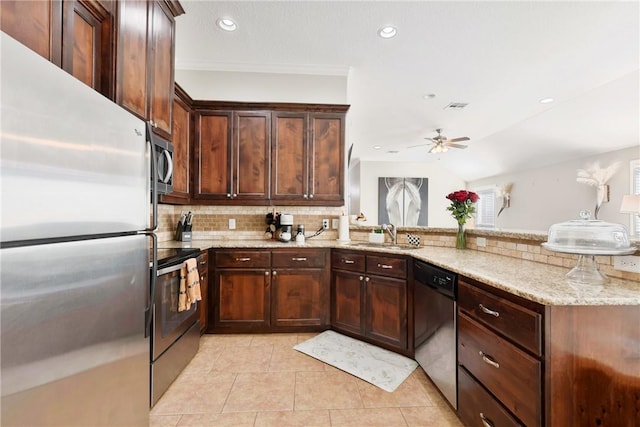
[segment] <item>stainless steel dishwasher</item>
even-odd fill
[[[414,323],[415,327],[414,338],[416,360],[453,407],[457,409],[457,373],[456,308],[457,274],[442,269],[421,261],[415,260],[414,265]]]

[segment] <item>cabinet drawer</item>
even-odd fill
[[[401,278],[406,278],[407,274],[407,263],[406,259],[391,257],[367,255],[366,258],[366,272],[378,275]]]
[[[276,250],[272,251],[272,265],[274,268],[281,267],[295,268],[316,267],[325,267],[325,250],[321,249],[315,250]]]
[[[360,253],[345,252],[339,251],[332,251],[332,268],[347,270],[352,271],[365,272],[365,255]]]
[[[498,297],[460,281],[458,289],[458,303],[460,308],[465,311],[473,318],[503,334],[540,357],[542,353],[542,346],[541,315],[533,311],[507,300]]]
[[[458,414],[465,426],[484,427],[488,426],[515,427],[522,427],[522,424],[515,419],[512,415],[479,384],[470,376],[464,368],[458,367]]]
[[[541,424],[541,363],[531,356],[489,330],[463,313],[458,314],[458,363],[463,366],[513,413],[525,424],[529,426],[536,426]]]
[[[244,251],[232,250],[230,251],[215,251],[215,267],[240,267],[249,268],[270,267],[271,255],[270,251]]]

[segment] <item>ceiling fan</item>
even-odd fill
[[[471,139],[467,137],[461,137],[449,139],[441,133],[443,129],[435,129],[438,135],[433,138],[424,138],[432,142],[429,144],[434,146],[429,150],[429,153],[439,153],[448,151],[448,147],[463,149],[468,147],[466,145],[456,144],[457,142],[468,141]],[[411,148],[424,145],[426,144],[420,144],[414,146],[408,147]]]

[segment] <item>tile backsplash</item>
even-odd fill
[[[220,239],[224,240],[243,239],[264,239],[267,226],[264,218],[268,212],[291,213],[294,217],[294,231],[300,223],[305,226],[306,234],[311,234],[322,227],[322,219],[326,218],[331,220],[341,215],[345,208],[340,207],[302,207],[286,206],[282,207],[270,206],[183,206],[160,204],[158,208],[159,229],[157,234],[160,241],[173,240],[176,226],[182,212],[186,213],[190,211],[194,214],[193,221],[192,238],[196,240],[203,239]],[[337,230],[332,228],[330,223],[330,229],[314,238],[320,240],[337,240]],[[235,229],[229,230],[229,219],[235,219]]]
[[[322,227],[322,218],[330,218],[330,229],[315,237],[318,240],[335,240],[339,237],[337,230],[331,227],[331,219],[337,219],[345,209],[341,207],[318,207],[218,206],[183,206],[160,204],[158,208],[159,218],[158,238],[160,242],[173,240],[177,223],[182,212],[190,211],[194,214],[192,236],[193,240],[233,240],[237,239],[252,240],[266,239],[265,232],[266,228],[265,215],[270,212],[291,213],[294,217],[294,231],[298,224],[304,224],[307,236]],[[578,255],[549,252],[539,245],[547,239],[545,235],[521,233],[469,230],[467,239],[468,249],[487,252],[572,269],[576,264]],[[406,232],[420,237],[421,246],[455,246],[455,229],[439,228],[401,228],[398,234],[398,243],[407,243]],[[613,269],[613,256],[596,256],[600,270],[608,276],[631,280],[640,281],[640,274]],[[352,225],[350,231],[350,238],[354,241],[366,241],[373,227],[356,226]],[[236,226],[234,230],[229,230],[229,219],[235,219]],[[478,245],[480,238],[483,245]]]

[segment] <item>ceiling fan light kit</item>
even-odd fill
[[[427,153],[442,153],[447,152],[450,147],[454,148],[463,149],[467,148],[467,145],[457,144],[457,142],[470,141],[470,137],[460,137],[449,139],[446,136],[442,135],[442,129],[438,128],[440,129],[436,129],[437,136],[430,138],[424,138],[430,141],[433,146]],[[408,148],[425,145],[426,144],[421,144]]]

